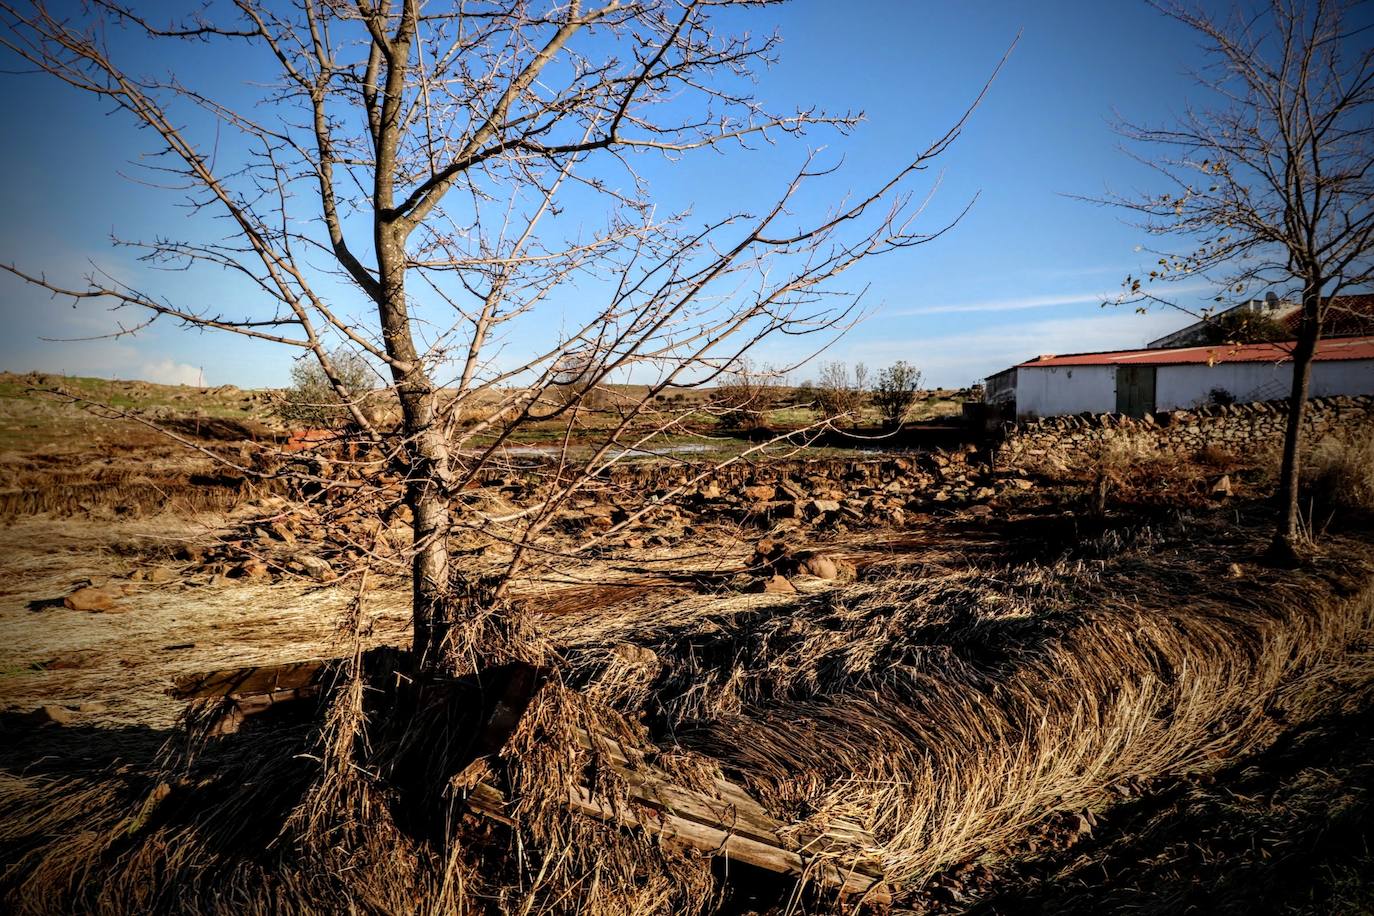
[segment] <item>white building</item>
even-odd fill
[[[1204,320],[1199,320],[1185,327],[1150,342],[1146,346],[1151,349],[1189,347],[1205,343],[1207,329],[1230,316],[1249,315],[1284,321],[1295,315],[1301,307],[1298,303],[1282,300],[1271,291],[1264,298],[1247,300],[1216,313]]]
[[[1189,408],[1215,402],[1251,402],[1288,397],[1292,380],[1291,343],[1223,345],[1040,356],[987,378],[984,399],[990,404],[999,405],[1019,419],[1085,413],[1118,413],[1139,417],[1150,412]],[[1310,396],[1374,394],[1374,336],[1321,340],[1312,365]]]

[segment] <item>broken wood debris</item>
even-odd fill
[[[572,811],[647,832],[667,841],[772,871],[814,880],[874,903],[889,903],[892,895],[878,863],[858,857],[855,850],[875,848],[874,840],[856,825],[837,825],[834,830],[793,841],[784,838],[786,825],[767,813],[759,802],[738,784],[720,778],[707,790],[689,789],[674,782],[666,773],[644,760],[632,760],[620,743],[610,737],[578,730],[577,739],[629,787],[629,804],[615,804],[578,783],[568,785],[567,804]],[[320,660],[273,666],[258,666],[224,670],[178,678],[170,694],[183,700],[222,698],[232,701],[236,722],[282,703],[317,698],[324,675],[336,663]],[[496,753],[517,722],[536,686],[534,675],[518,666],[506,675],[511,679],[497,705],[493,720],[485,723],[486,738],[480,742],[482,754]],[[510,824],[506,799],[499,788],[483,782],[468,791],[465,799],[472,812]]]

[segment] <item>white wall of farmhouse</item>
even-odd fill
[[[1166,365],[1156,367],[1155,411],[1188,409],[1210,403],[1212,390],[1223,389],[1241,403],[1286,398],[1291,385],[1292,364],[1288,361],[1281,363],[1254,362]],[[1021,419],[1091,413],[1114,413],[1116,409],[1116,365],[1080,365],[1076,366],[1017,367],[1015,377],[1016,416]],[[1374,360],[1327,360],[1312,363],[1311,397],[1374,394]]]
[[[1018,367],[1016,389],[1016,411],[1018,418],[1046,417],[1082,413],[1108,413],[1116,410],[1115,365],[1084,365],[1078,366]]]
[[[1288,397],[1292,381],[1292,362],[1280,363],[1249,362],[1221,363],[1213,366],[1190,364],[1157,367],[1155,410],[1187,409],[1209,403],[1213,389],[1223,389],[1241,403]],[[1313,362],[1310,396],[1317,397],[1374,393],[1374,359]]]

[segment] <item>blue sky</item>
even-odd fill
[[[845,162],[830,188],[842,192],[895,165],[942,132],[967,104],[1019,31],[1021,40],[981,108],[939,166],[941,183],[928,223],[932,228],[978,193],[978,201],[957,229],[935,242],[864,265],[846,278],[847,289],[865,289],[870,316],[835,345],[825,357],[879,366],[901,358],[920,366],[933,385],[962,386],[1033,354],[1136,346],[1189,321],[1179,313],[1102,309],[1099,303],[1151,258],[1137,248],[1147,240],[1119,213],[1071,197],[1145,187],[1149,176],[1120,152],[1110,125],[1116,111],[1135,120],[1161,121],[1186,104],[1198,51],[1190,34],[1136,0],[942,3],[889,0],[802,0],[746,18],[756,30],[775,25],[783,35],[780,64],[761,76],[757,94],[776,109],[805,105],[864,110],[868,121],[847,138],[813,134],[805,143]],[[178,297],[204,294],[204,280],[165,275],[153,280],[127,249],[111,249],[110,236],[174,234],[188,223],[176,196],[123,178],[149,141],[118,114],[54,81],[33,75],[5,75],[3,167],[9,177],[0,191],[5,219],[0,259],[76,284],[94,266]],[[73,308],[7,276],[0,279],[0,368],[243,386],[284,384],[292,354],[270,345],[165,324],[119,340],[53,342],[43,338],[93,337],[137,318],[89,305]],[[798,165],[806,146],[784,146],[702,159],[653,174],[666,205],[689,203],[701,214],[727,209]],[[155,64],[189,67],[228,86],[240,77],[215,54],[199,53]],[[780,345],[759,355],[780,362],[797,356]],[[1193,305],[1207,293],[1195,289],[1180,300]],[[228,286],[217,291],[229,297],[246,293]]]

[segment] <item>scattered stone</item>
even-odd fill
[[[841,505],[838,500],[830,499],[813,499],[810,504],[809,510],[811,515],[818,516],[840,512]]]
[[[75,590],[64,599],[63,603],[68,609],[93,613],[109,611],[114,609],[116,596],[109,590],[92,586],[87,586]]]
[[[765,594],[796,594],[797,590],[787,578],[780,574],[775,574],[761,582],[758,591]]]
[[[305,574],[318,581],[330,581],[336,578],[336,574],[329,562],[321,558],[308,554],[297,554],[294,558],[295,563],[301,568]]]
[[[251,558],[226,573],[231,578],[253,581],[260,581],[270,577],[270,571],[266,563],[257,558]]]
[[[71,724],[75,717],[75,711],[65,706],[53,705],[45,705],[37,708],[24,715],[23,719],[30,724],[37,725],[43,725],[54,724],[62,726]]]
[[[174,580],[177,576],[176,571],[166,566],[155,566],[145,570],[141,570],[144,574],[144,580],[150,583],[157,584],[163,584]]]
[[[1232,485],[1229,475],[1222,475],[1213,485],[1210,491],[1212,495],[1222,497],[1231,497],[1233,493]]]
[[[820,579],[831,580],[839,578],[839,568],[836,562],[830,557],[820,554],[809,556],[800,563],[800,571]]]
[[[288,545],[295,545],[297,540],[295,534],[283,522],[277,521],[268,526],[269,533],[276,539]]]
[[[196,563],[200,563],[205,561],[207,555],[204,546],[193,544],[185,544],[178,548],[174,555],[175,559]]]

